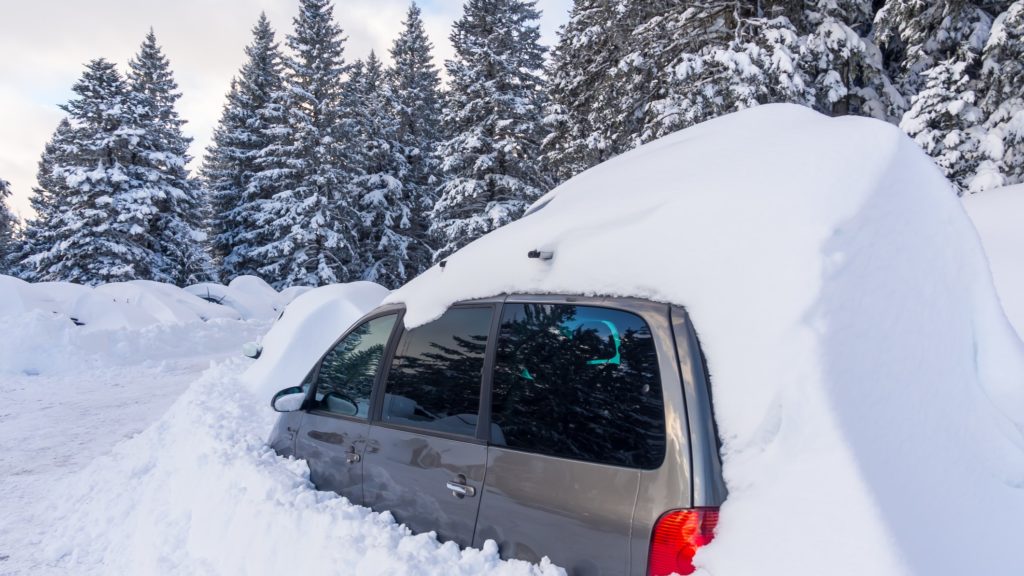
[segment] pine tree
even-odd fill
[[[977,173],[969,184],[970,192],[977,192],[1000,186],[1024,182],[1024,0],[1018,0],[995,20],[990,38],[984,50],[982,81],[984,96],[981,106],[986,117],[983,127],[986,132],[982,145],[982,158]]]
[[[287,60],[286,78],[289,89],[281,103],[288,111],[289,131],[287,138],[262,157],[265,168],[280,176],[279,189],[269,201],[262,203],[261,220],[268,228],[270,242],[252,251],[252,256],[266,262],[260,269],[261,275],[276,279],[273,285],[278,288],[299,284],[318,285],[355,279],[362,273],[363,267],[354,236],[358,218],[349,194],[358,166],[355,147],[346,145],[355,139],[356,128],[351,97],[342,91],[347,70],[343,55],[345,41],[341,29],[333,20],[333,7],[329,0],[301,0],[299,16],[294,19],[294,31],[286,40],[294,55]]]
[[[450,81],[450,92],[444,115],[446,130],[450,137],[440,146],[445,180],[439,190],[439,198],[432,212],[432,229],[440,247],[435,257],[444,257],[478,237],[519,217],[531,203],[549,187],[549,181],[539,166],[539,148],[542,137],[543,84],[542,73],[544,51],[539,42],[538,13],[534,0],[468,0],[461,18],[455,23],[451,38],[456,57],[446,63]]]
[[[904,116],[900,125],[925,151],[931,155],[950,180],[962,191],[966,188],[977,167],[979,147],[981,110],[977,106],[977,96],[972,88],[972,82],[965,72],[966,64],[952,59],[933,67],[925,73],[926,87],[915,97],[912,107]]]
[[[72,128],[67,118],[63,118],[51,138],[45,146],[37,167],[37,186],[33,187],[30,203],[35,216],[26,222],[22,235],[20,247],[12,257],[14,262],[12,271],[18,276],[29,281],[37,280],[35,266],[27,261],[31,257],[44,252],[53,246],[54,240],[50,224],[57,221],[59,211],[62,207],[61,201],[69,195],[69,190],[64,180],[55,174],[55,169],[70,162],[70,145],[72,137]]]
[[[424,263],[409,261],[418,241],[411,236],[412,230],[413,202],[406,184],[410,179],[410,167],[397,140],[400,118],[394,111],[397,107],[379,58],[372,52],[365,63],[359,62],[354,69],[350,83],[358,101],[359,138],[362,155],[361,169],[363,173],[354,180],[353,196],[357,199],[361,219],[359,232],[360,252],[369,264],[361,277],[391,288],[398,287],[415,275]]]
[[[556,181],[562,181],[625,150],[623,139],[612,132],[609,120],[620,117],[618,105],[605,109],[617,99],[618,87],[612,78],[612,72],[624,55],[625,46],[630,34],[621,15],[623,9],[622,0],[575,0],[568,21],[559,31],[559,42],[551,52],[549,95],[550,101],[544,124],[549,132],[543,143],[544,160]]]
[[[415,241],[408,246],[407,273],[413,276],[426,269],[432,261],[427,214],[434,204],[436,189],[440,182],[440,160],[436,153],[442,139],[440,75],[433,62],[433,46],[426,33],[419,8],[414,2],[409,7],[402,31],[395,40],[390,51],[393,63],[387,74],[387,82],[393,102],[393,110],[398,122],[395,142],[408,167],[403,183],[410,213],[408,235]]]
[[[42,281],[57,280],[93,284],[155,277],[158,259],[152,248],[156,243],[150,224],[156,209],[153,200],[161,191],[152,184],[161,178],[157,171],[138,162],[148,157],[149,151],[142,147],[144,133],[125,82],[112,63],[98,59],[90,62],[81,78],[73,87],[75,98],[61,108],[69,114],[66,131],[58,130],[52,156],[41,161],[40,186],[55,184],[38,203],[46,208],[36,217],[43,219],[35,224],[47,244],[24,260],[32,279]],[[49,174],[41,174],[48,160],[51,164]]]
[[[133,98],[132,103],[140,121],[140,136],[146,140],[149,151],[146,160],[159,177],[150,185],[155,187],[154,200],[157,211],[150,221],[151,233],[156,243],[153,248],[158,256],[154,278],[184,285],[208,279],[212,269],[210,260],[204,249],[205,235],[202,230],[207,210],[205,197],[197,181],[191,178],[186,166],[190,159],[188,149],[191,139],[184,136],[181,129],[186,122],[179,117],[175,107],[180,96],[167,59],[157,43],[155,35],[151,28],[136,57],[130,61],[128,79]]]
[[[233,82],[211,145],[204,160],[202,172],[210,196],[212,249],[218,265],[220,278],[226,282],[240,275],[256,275],[262,263],[251,255],[255,248],[270,243],[261,220],[262,208],[279,188],[275,185],[284,175],[261,159],[266,155],[273,156],[289,133],[286,115],[280,102],[283,89],[282,57],[272,28],[264,13],[253,29],[253,41],[245,50],[248,59]]]
[[[906,98],[910,99],[924,88],[926,71],[938,65],[949,65],[951,58],[954,62],[966,62],[968,71],[974,66],[988,36],[992,18],[977,2],[969,0],[888,0],[876,15],[874,34],[892,78]]]
[[[881,54],[875,45],[868,39],[872,28],[871,0],[813,0],[806,3],[802,20],[807,29],[801,52],[800,65],[811,89],[814,107],[824,113],[832,115],[863,115],[893,122],[897,120],[906,108],[906,99],[892,83],[885,69]]]
[[[14,242],[17,223],[17,218],[7,205],[8,199],[11,195],[10,185],[8,181],[0,178],[0,274],[8,274],[14,250]]]

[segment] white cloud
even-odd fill
[[[185,131],[194,138],[191,154],[200,158],[220,114],[223,97],[244,58],[243,47],[250,42],[250,30],[261,10],[266,12],[282,40],[291,27],[297,0],[35,0],[19,2],[5,0],[0,8],[0,176],[11,181],[14,194],[13,207],[24,216],[30,213],[28,201],[40,152],[62,116],[57,106],[67,100],[85,62],[100,56],[124,65],[137,49],[150,25],[154,28],[159,42],[170,60],[183,95],[178,107],[182,117],[189,121]],[[365,56],[372,49],[388,61],[388,50],[404,18],[409,0],[335,0],[335,17],[349,38],[345,52],[349,60]],[[422,0],[424,19],[440,62],[453,54],[448,39],[449,27],[462,11],[461,0]],[[565,20],[572,0],[540,0],[537,5],[545,12],[541,24],[544,40],[549,45],[555,41],[555,29]]]

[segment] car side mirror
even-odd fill
[[[255,359],[259,358],[262,352],[262,345],[255,342],[247,342],[242,347],[242,351],[245,356],[249,358]]]
[[[291,387],[280,391],[274,395],[271,401],[271,405],[274,410],[278,412],[292,412],[301,409],[306,397],[306,391],[300,387]]]

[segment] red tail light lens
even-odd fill
[[[649,576],[667,576],[674,573],[682,575],[692,574],[695,570],[692,561],[698,549],[712,540],[717,525],[719,512],[717,508],[696,508],[684,510],[674,510],[666,513],[658,521],[653,530],[648,572]]]

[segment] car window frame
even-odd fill
[[[389,349],[382,363],[384,367],[379,374],[369,418],[371,425],[411,433],[480,445],[487,445],[489,441],[490,411],[490,391],[496,352],[494,344],[500,325],[500,319],[503,298],[498,299],[486,299],[456,303],[446,309],[445,314],[454,309],[477,308],[491,308],[491,320],[485,352],[481,378],[476,430],[473,436],[455,434],[438,430],[407,425],[384,420],[382,412],[388,378],[401,337],[408,331],[403,322],[393,334],[393,342],[389,342]]]
[[[308,414],[345,420],[360,423],[370,423],[372,419],[385,362],[389,360],[398,341],[396,335],[402,332],[402,323],[405,311],[404,307],[390,306],[375,309],[351,325],[327,350],[317,362],[314,368],[315,372],[312,383],[308,391],[301,410]],[[313,407],[312,402],[319,384],[320,370],[325,359],[338,345],[358,328],[367,323],[380,318],[392,315],[396,316],[394,324],[379,365],[378,365],[371,389],[370,404],[370,412],[366,418],[356,416],[337,413]]]
[[[657,316],[667,322],[671,322],[670,311],[671,307],[667,304],[633,298],[626,298],[591,296],[514,294],[504,298],[498,310],[494,338],[489,344],[493,351],[485,394],[487,402],[486,409],[487,428],[485,428],[487,443],[496,449],[507,450],[538,457],[577,462],[626,470],[648,472],[660,469],[669,457],[667,443],[658,461],[651,467],[632,467],[550,454],[502,445],[492,444],[490,440],[490,431],[493,371],[496,363],[497,339],[500,334],[500,324],[505,306],[522,304],[586,306],[633,314],[643,320],[654,333],[651,321]],[[663,342],[655,337],[654,344],[661,387],[663,414],[662,422],[667,440],[670,431],[667,411],[670,400],[665,385],[666,379],[662,371],[663,355],[669,355],[671,361],[675,362],[675,342]]]

